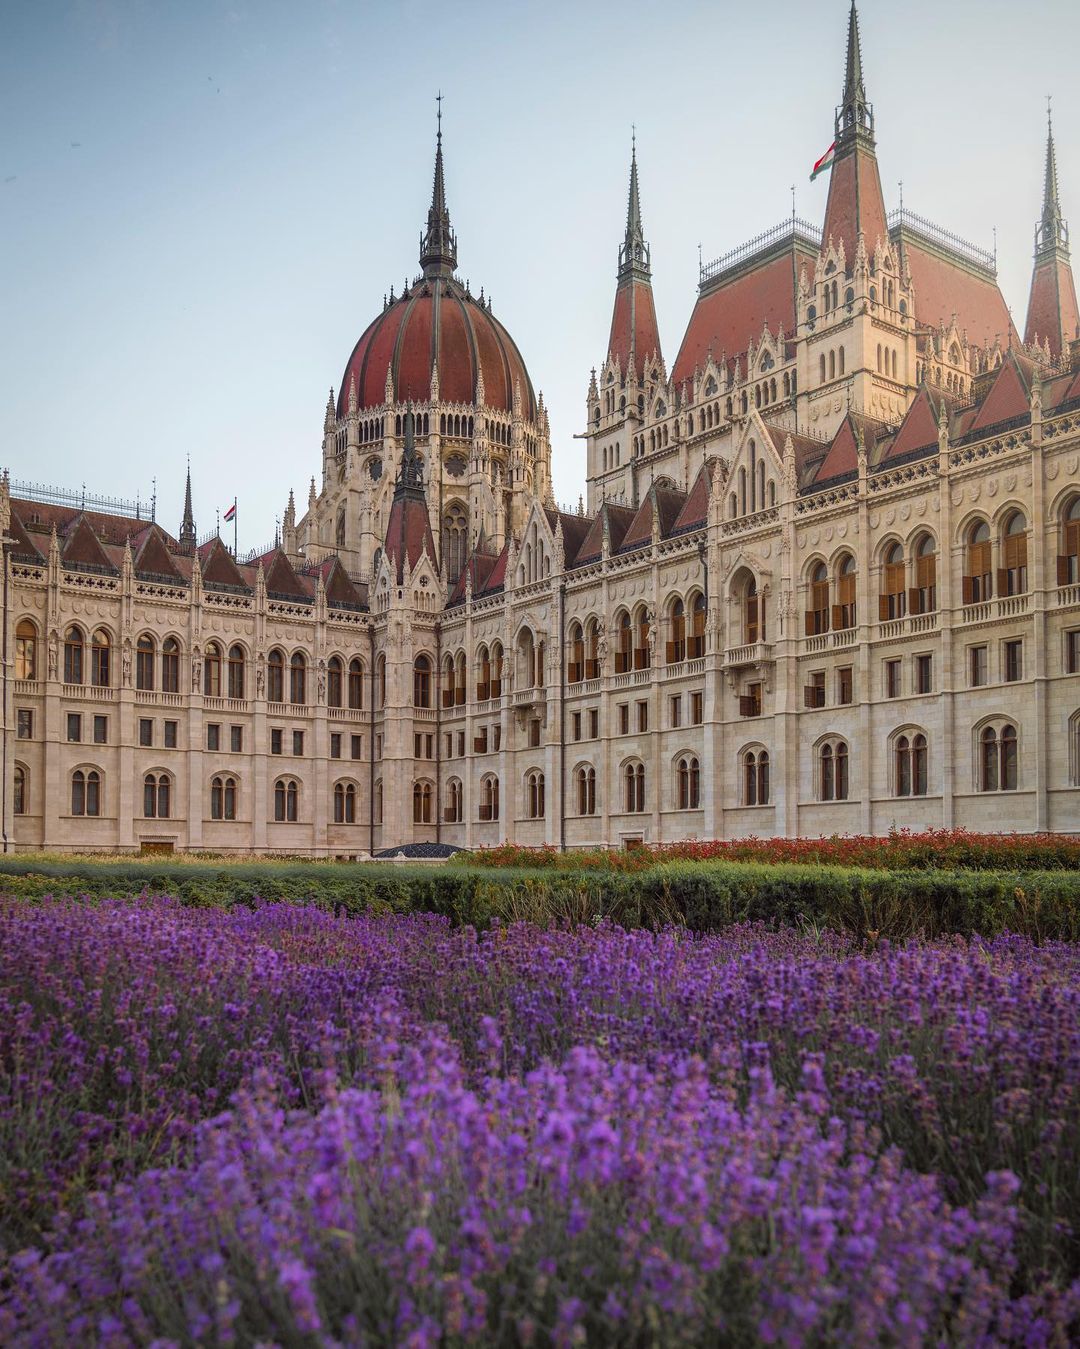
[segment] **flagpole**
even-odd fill
[[[237,500],[234,494],[233,512],[234,534],[234,561],[238,560],[238,520],[236,506]]]

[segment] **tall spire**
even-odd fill
[[[1068,253],[1068,226],[1062,215],[1059,198],[1055,151],[1050,108],[1048,102],[1047,115],[1047,137],[1043,203],[1041,219],[1036,229],[1036,253],[1060,247]]]
[[[183,549],[189,550],[194,548],[196,541],[196,532],[192,508],[190,462],[187,469],[184,511],[183,518],[180,528],[178,541]]]
[[[625,238],[619,252],[619,281],[633,274],[646,281],[651,278],[650,251],[643,234],[636,157],[636,130],[632,137],[632,153]]]
[[[455,272],[457,259],[456,238],[451,228],[449,214],[446,204],[441,128],[441,105],[442,97],[441,90],[437,97],[437,143],[431,205],[428,213],[426,233],[421,238],[420,263],[426,277],[449,277]]]
[[[852,0],[849,16],[845,76],[845,81],[841,104],[836,113],[835,130],[838,150],[842,141],[847,141],[858,136],[873,144],[873,133],[874,121],[872,105],[867,101],[862,71],[861,49],[856,6]]]

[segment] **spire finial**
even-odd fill
[[[426,277],[450,277],[456,268],[456,238],[451,228],[445,190],[441,124],[441,105],[443,97],[440,89],[437,95],[437,141],[431,205],[428,214],[426,231],[421,240],[420,262]]]
[[[196,541],[196,531],[193,517],[191,491],[190,454],[188,457],[186,480],[184,513],[179,533],[178,541],[183,549],[192,549]]]
[[[861,133],[873,144],[873,106],[867,101],[862,69],[861,48],[856,5],[852,0],[849,14],[845,74],[845,80],[841,104],[837,111],[835,129],[837,141],[842,137],[849,139]]]
[[[1036,253],[1056,248],[1068,249],[1068,227],[1062,215],[1060,204],[1052,123],[1051,95],[1047,95],[1047,134],[1044,185],[1044,196],[1040,222],[1036,229]]]
[[[643,280],[649,280],[651,274],[650,263],[650,251],[643,234],[636,156],[636,124],[632,124],[632,152],[629,185],[626,230],[619,257],[619,280],[636,273]]]

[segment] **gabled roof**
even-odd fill
[[[360,587],[351,579],[337,555],[323,560],[315,571],[322,579],[328,604],[359,606],[367,602],[366,586]]]
[[[621,369],[625,374],[629,369],[633,352],[639,378],[646,362],[653,354],[662,359],[659,333],[651,285],[635,277],[619,283],[616,291],[608,345],[608,358],[617,358]]]
[[[778,455],[783,461],[787,439],[791,440],[796,462],[796,474],[797,484],[801,488],[813,481],[819,467],[828,452],[828,446],[822,442],[774,424],[767,423],[766,428]]]
[[[8,529],[8,535],[14,540],[13,555],[18,558],[35,562],[44,561],[44,555],[28,535],[17,512],[12,508]]]
[[[61,548],[62,563],[98,567],[113,571],[113,565],[85,515],[80,513],[68,525]]]
[[[919,324],[937,328],[950,326],[954,318],[959,329],[966,332],[968,339],[978,345],[992,348],[997,340],[1004,347],[1012,337],[1019,340],[1007,306],[995,278],[977,268],[964,266],[960,260],[951,260],[945,254],[920,245],[909,236],[902,236],[902,253],[913,282],[915,311]]]
[[[680,513],[687,499],[686,494],[651,485],[623,538],[619,551],[624,552],[649,543],[652,538],[655,518],[660,538],[670,537]]]
[[[702,466],[696,477],[673,526],[673,533],[677,533],[704,525],[707,521],[710,490],[712,481],[713,465],[711,461]]]
[[[1010,350],[1005,356],[994,380],[967,428],[969,434],[1030,413],[1030,385],[1034,376],[1034,366],[1032,362]]]
[[[392,504],[386,533],[385,556],[396,565],[395,576],[399,584],[403,581],[406,562],[410,571],[416,566],[425,550],[433,568],[437,569],[438,559],[426,504],[422,494],[396,492]]]
[[[636,513],[632,509],[604,501],[596,515],[590,521],[589,528],[573,561],[573,566],[578,567],[597,560],[602,556],[604,535],[606,531],[609,551],[614,552],[619,549]]]
[[[262,558],[265,584],[268,592],[306,600],[312,597],[311,589],[296,573],[283,550],[278,546]]]
[[[180,581],[185,579],[169,552],[164,541],[163,533],[157,525],[151,525],[144,532],[138,544],[134,559],[134,569],[137,574],[152,574],[156,576],[168,576]]]
[[[919,389],[886,453],[879,462],[885,462],[903,457],[914,456],[921,450],[938,450],[938,421],[940,408],[944,403],[948,415],[952,415],[956,402],[939,389],[931,389],[924,383]]]
[[[868,417],[849,411],[838,428],[829,447],[814,476],[815,483],[824,482],[856,471],[858,466],[858,439],[861,434],[868,459],[872,456],[884,431],[882,424]]]
[[[198,549],[203,580],[210,583],[248,589],[251,584],[241,571],[220,536],[215,536]]]
[[[545,506],[544,511],[553,534],[557,524],[561,523],[564,547],[564,559],[568,562],[576,557],[589,531],[592,521],[590,517],[566,512],[560,512]]]
[[[36,501],[31,498],[12,498],[12,508],[19,514],[26,528],[41,529],[47,533],[55,526],[59,537],[64,537],[76,519],[83,518],[101,542],[123,545],[125,541],[141,534],[151,522],[144,518],[113,514]],[[170,544],[174,542],[169,535],[164,533]]]

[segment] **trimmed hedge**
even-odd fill
[[[895,940],[917,935],[1024,933],[1035,939],[1080,940],[1080,873],[1067,871],[1028,872],[887,871],[823,865],[671,862],[638,873],[356,864],[168,862],[156,859],[98,863],[84,859],[52,860],[0,858],[0,892],[36,899],[50,894],[121,897],[142,892],[173,895],[190,905],[226,907],[280,899],[310,903],[344,912],[432,912],[480,928],[512,921],[590,923],[605,919],[629,928],[681,925],[704,932],[747,921],[808,925]]]

